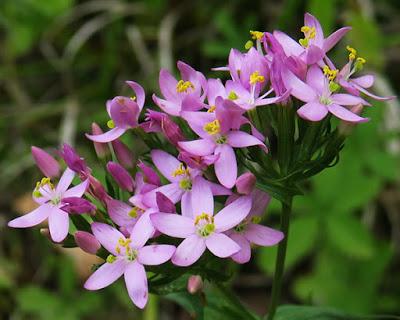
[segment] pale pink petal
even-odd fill
[[[18,228],[22,228],[31,227],[39,224],[44,221],[48,217],[52,210],[53,206],[49,204],[43,204],[34,210],[22,216],[15,219],[11,220],[8,224],[9,227]]]
[[[67,168],[62,175],[57,185],[56,190],[56,194],[61,194],[66,191],[72,182],[73,179],[75,175],[75,172],[68,168]]]
[[[208,123],[212,122],[216,119],[214,113],[206,112],[184,111],[182,112],[181,113],[181,117],[186,120],[193,131],[199,136],[203,138],[207,138],[208,137],[208,133],[204,131],[204,126]]]
[[[143,87],[137,83],[133,81],[126,81],[127,84],[132,88],[135,93],[136,97],[136,101],[139,107],[139,114],[142,109],[144,105],[145,99],[145,93]]]
[[[211,189],[213,195],[217,195],[215,196],[222,195],[231,195],[232,193],[233,192],[229,189],[217,183],[212,183],[214,182],[207,181],[207,182]]]
[[[328,106],[329,111],[337,117],[343,120],[350,122],[358,123],[362,122],[366,122],[370,119],[361,117],[345,108],[339,105],[335,104],[332,104]]]
[[[311,65],[317,63],[323,58],[325,54],[323,50],[318,46],[311,44],[307,49],[306,60],[307,64]]]
[[[250,214],[251,216],[256,215],[263,215],[269,202],[270,202],[271,198],[267,193],[258,189],[254,189],[252,193],[251,192],[252,202],[252,206]]]
[[[121,258],[116,260],[112,263],[105,263],[92,274],[84,284],[84,288],[88,290],[98,290],[106,287],[117,280],[118,278],[122,276],[125,270],[127,263],[125,259]]]
[[[64,192],[63,197],[63,198],[70,197],[82,197],[86,190],[89,184],[89,179],[86,179],[86,180]]]
[[[353,82],[358,85],[364,88],[368,88],[372,86],[374,83],[375,77],[372,75],[366,75],[362,76],[351,79],[351,82]]]
[[[220,146],[218,151],[219,157],[216,161],[214,165],[216,175],[220,183],[224,186],[231,189],[234,185],[237,177],[237,168],[236,157],[232,147],[229,145],[225,144]]]
[[[154,103],[158,106],[165,112],[168,114],[175,116],[179,116],[181,110],[180,105],[175,102],[170,101],[159,98],[154,94],[153,94],[152,98]]]
[[[184,192],[184,190],[179,187],[179,184],[174,182],[154,189],[143,195],[142,201],[147,207],[156,208],[157,208],[156,194],[159,192],[163,194],[171,200],[174,204],[180,201],[181,197]]]
[[[136,220],[136,218],[129,215],[133,208],[129,205],[124,202],[118,200],[112,199],[111,199],[107,201],[107,210],[110,217],[117,225],[121,226],[125,226],[133,224]]]
[[[126,239],[124,235],[116,229],[109,225],[104,223],[95,222],[91,224],[91,227],[93,234],[106,250],[115,255],[118,255],[116,248],[118,244],[119,239],[123,239],[124,240]]]
[[[281,45],[287,57],[292,55],[296,56],[300,56],[304,51],[304,48],[297,42],[286,34],[280,31],[275,31],[274,30],[273,35],[275,38]]]
[[[291,71],[286,68],[285,67],[282,71],[282,79],[286,88],[291,91],[291,95],[297,98],[302,101],[307,102],[314,101],[317,97],[317,95],[314,89],[294,75]]]
[[[155,228],[162,233],[172,237],[182,238],[186,238],[195,233],[196,229],[195,228],[193,219],[188,217],[175,214],[159,213],[155,213],[151,215],[151,220]]]
[[[354,87],[358,90],[366,95],[371,98],[380,101],[384,101],[396,99],[396,96],[378,96],[368,91],[364,88],[358,85],[359,84],[354,84]]]
[[[228,230],[234,227],[244,220],[249,213],[252,205],[251,198],[250,196],[242,196],[237,199],[222,209],[219,213],[215,215],[214,220],[215,225],[218,232],[223,232]]]
[[[101,143],[105,143],[110,142],[117,139],[118,138],[123,134],[124,134],[127,129],[118,127],[116,127],[102,134],[98,135],[94,135],[86,134],[86,137],[91,140],[97,142]]]
[[[216,147],[216,146],[213,140],[209,139],[198,139],[200,140],[186,141],[182,142],[178,142],[179,147],[193,155],[200,156],[205,156],[209,155],[213,153]]]
[[[359,97],[348,94],[333,94],[331,97],[332,102],[336,104],[347,106],[351,106],[359,104],[368,105],[370,104],[365,101],[365,100]]]
[[[175,101],[177,100],[176,96],[177,96],[176,86],[177,84],[177,80],[173,77],[169,71],[165,69],[161,69],[160,71],[159,78],[159,84],[160,90],[165,99],[176,102]]]
[[[309,13],[305,13],[304,18],[304,24],[305,26],[314,27],[316,31],[316,34],[314,39],[313,42],[314,43],[318,46],[322,48],[324,37],[323,31],[321,26],[319,22],[314,16]]]
[[[233,232],[233,233],[229,235],[231,239],[237,243],[240,247],[240,251],[232,255],[231,258],[236,262],[242,264],[249,262],[251,257],[251,247],[249,241],[241,234]]]
[[[67,236],[68,235],[69,223],[69,218],[68,213],[62,210],[57,207],[53,207],[50,214],[48,218],[49,228],[50,233],[51,237],[54,242],[60,242],[64,240]]]
[[[169,245],[149,245],[145,246],[138,250],[138,262],[144,265],[159,265],[164,263],[170,259],[176,250],[175,246]]]
[[[139,308],[143,309],[147,303],[148,297],[148,289],[147,278],[145,270],[142,264],[135,261],[128,264],[125,270],[124,277],[129,296],[134,304]]]
[[[236,148],[241,148],[258,145],[264,148],[266,148],[265,144],[254,136],[242,131],[239,131],[235,130],[237,131],[232,131],[228,133],[227,137],[228,139],[227,143],[233,147]]]
[[[316,65],[312,65],[309,69],[307,73],[306,79],[306,83],[310,86],[317,90],[320,94],[322,94],[324,90],[326,78],[323,73],[321,69]]]
[[[191,192],[192,191],[187,191],[183,193],[181,201],[181,211],[183,216],[188,217],[193,217],[193,215],[192,208],[193,210],[192,204],[191,197],[192,199]]]
[[[258,224],[253,224],[251,223],[247,225],[245,230],[244,235],[248,241],[257,245],[264,246],[272,246],[280,242],[284,238],[284,234],[280,231]]]
[[[317,102],[311,102],[307,103],[297,110],[298,115],[302,118],[306,120],[313,121],[319,121],[323,119],[327,115],[328,111],[328,110],[326,106]]]
[[[155,229],[151,221],[151,216],[154,212],[154,210],[153,209],[149,209],[138,219],[131,232],[131,237],[130,235],[131,243],[132,247],[137,248],[143,247],[146,242],[154,235],[155,231]]]
[[[229,257],[236,253],[240,251],[240,246],[234,241],[226,235],[222,233],[214,233],[207,237],[205,242],[207,247],[212,253],[218,257],[223,258]]]
[[[203,178],[199,177],[193,181],[192,192],[191,190],[192,196],[192,200],[191,198],[192,204],[193,216],[201,215],[203,213],[210,214],[208,215],[213,215],[214,211],[214,201],[210,186],[207,183]]]
[[[324,40],[323,49],[326,53],[327,52],[334,47],[339,40],[349,31],[351,30],[351,27],[344,27],[339,29],[333,33]]]
[[[174,172],[178,169],[181,164],[182,163],[173,156],[164,151],[160,150],[152,150],[151,153],[151,157],[153,162],[157,168],[162,174],[167,179],[172,182],[178,181],[180,180],[180,176],[173,176]]]
[[[191,265],[197,261],[205,251],[206,247],[204,238],[202,238],[195,234],[194,234],[184,240],[177,248],[171,260],[173,264],[180,266],[187,266]]]

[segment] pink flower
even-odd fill
[[[34,146],[32,146],[31,149],[32,155],[36,164],[43,174],[47,177],[53,178],[54,177],[58,177],[60,173],[60,167],[58,163],[52,156],[42,149]]]
[[[236,157],[233,148],[241,148],[259,145],[265,150],[267,149],[263,142],[254,136],[245,132],[238,130],[243,123],[243,119],[241,112],[237,113],[237,107],[231,100],[223,100],[220,96],[216,101],[216,109],[214,113],[204,112],[183,112],[182,116],[201,139],[190,141],[180,142],[179,145],[185,151],[197,156],[218,155],[214,165],[216,175],[220,183],[227,188],[233,188],[237,177],[237,168]]]
[[[101,248],[101,244],[99,242],[91,233],[83,231],[76,231],[74,235],[74,238],[77,245],[84,251],[91,254],[96,254],[99,249]]]
[[[143,88],[135,82],[131,81],[127,81],[127,84],[136,92],[136,97],[131,98],[122,96],[118,96],[107,102],[107,112],[112,120],[108,123],[111,130],[103,134],[97,135],[92,135],[86,134],[87,138],[96,142],[104,143],[112,141],[118,138],[130,128],[134,128],[138,126],[138,119],[141,111],[144,105],[145,95]]]
[[[71,169],[67,168],[61,177],[57,187],[54,187],[49,178],[43,178],[37,185],[33,193],[33,198],[40,206],[34,210],[9,222],[7,226],[15,228],[25,228],[35,226],[48,219],[51,238],[55,242],[60,242],[64,240],[68,234],[69,222],[68,212],[63,210],[64,203],[63,202],[63,198],[76,197],[81,198],[86,191],[88,184],[88,179],[78,185],[68,189],[75,175],[75,174]]]
[[[178,116],[182,110],[201,110],[204,106],[203,102],[207,91],[207,81],[203,74],[193,69],[193,68],[181,61],[178,61],[177,66],[181,74],[182,79],[178,81],[172,76],[170,72],[164,69],[160,70],[159,83],[161,92],[165,99],[158,98],[156,95],[153,95],[153,101],[165,112],[174,116]]]
[[[291,95],[306,103],[302,107],[297,110],[298,115],[306,120],[315,121],[321,121],[329,112],[341,119],[350,122],[364,122],[369,120],[367,118],[363,118],[353,113],[343,106],[351,106],[359,104],[366,105],[370,105],[366,101],[359,97],[348,94],[334,93],[331,91],[329,81],[324,75],[322,71],[317,65],[312,65],[308,71],[305,83],[297,77],[290,71],[286,69],[282,75],[285,86],[291,90]]]
[[[134,181],[132,177],[126,169],[124,168],[119,164],[115,162],[109,161],[106,166],[107,170],[117,183],[120,188],[127,191],[132,192],[133,192],[134,186]]]
[[[175,247],[170,245],[152,245],[144,246],[148,239],[148,235],[142,232],[139,227],[134,229],[131,236],[127,238],[116,229],[106,224],[96,222],[92,224],[92,231],[94,235],[104,248],[111,253],[104,264],[91,275],[84,285],[87,290],[98,290],[108,286],[114,282],[123,275],[129,296],[134,304],[139,308],[143,309],[147,303],[148,297],[148,289],[146,272],[143,265],[158,265],[164,263],[169,260],[175,251]]]
[[[176,265],[181,266],[188,266],[196,262],[201,256],[207,248],[215,255],[221,258],[229,257],[239,251],[240,247],[224,233],[226,231],[238,225],[249,213],[251,206],[251,198],[248,196],[242,196],[224,208],[214,216],[214,201],[211,190],[204,181],[200,181],[193,186],[191,208],[182,207],[182,215],[165,213],[156,213],[152,214],[151,219],[156,229],[169,236],[185,239],[178,247],[171,261]],[[186,212],[189,208],[190,212]]]

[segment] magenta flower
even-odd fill
[[[251,200],[250,196],[242,196],[224,208],[214,216],[214,201],[211,190],[204,181],[201,181],[193,186],[190,212],[185,212],[189,209],[185,207],[182,208],[182,215],[165,213],[152,213],[151,220],[156,229],[169,236],[185,239],[178,247],[171,261],[176,265],[181,266],[188,266],[196,262],[201,256],[207,248],[215,255],[221,258],[229,257],[239,251],[240,247],[234,241],[224,234],[224,232],[238,225],[249,213],[251,206]]]
[[[218,155],[214,165],[216,175],[220,183],[227,188],[233,188],[237,177],[237,166],[235,153],[233,148],[241,148],[258,145],[267,150],[263,142],[258,139],[255,136],[239,130],[243,122],[241,114],[235,111],[235,105],[232,101],[219,98],[216,101],[216,109],[214,113],[204,112],[183,112],[182,116],[201,139],[190,141],[180,142],[179,145],[185,151],[197,156],[205,156],[213,154]]]
[[[182,79],[178,81],[172,76],[170,72],[164,69],[160,70],[159,83],[160,89],[162,94],[165,99],[158,98],[154,93],[153,100],[164,112],[174,116],[178,116],[182,110],[201,110],[204,106],[203,102],[206,95],[207,87],[207,81],[203,74],[197,71],[182,61],[178,61],[177,66],[181,74]]]
[[[34,210],[9,222],[7,226],[15,228],[25,228],[35,226],[48,219],[50,234],[53,241],[60,242],[64,240],[68,234],[69,222],[68,212],[63,210],[63,199],[71,197],[82,197],[86,190],[89,181],[87,180],[69,189],[68,189],[74,177],[75,173],[71,170],[67,168],[61,177],[57,186],[58,187],[54,187],[49,178],[44,178],[39,182],[37,184],[33,194],[33,198],[40,206]]]
[[[117,230],[109,225],[96,222],[92,224],[92,231],[94,235],[101,244],[106,249],[111,253],[104,264],[91,275],[84,285],[87,290],[98,290],[108,286],[124,275],[125,283],[129,296],[134,304],[139,308],[143,309],[147,303],[148,297],[148,288],[146,272],[143,265],[158,265],[164,263],[169,260],[175,251],[175,247],[170,245],[152,245],[144,246],[148,239],[147,234],[142,232],[140,228],[135,228],[131,236],[127,238]]]
[[[348,94],[332,93],[328,79],[324,75],[322,71],[317,65],[312,65],[307,73],[306,82],[304,82],[298,78],[290,71],[286,69],[282,75],[285,86],[291,90],[291,95],[306,103],[302,107],[297,110],[298,115],[306,120],[315,121],[321,121],[329,112],[341,119],[350,122],[364,122],[369,120],[361,117],[342,106],[351,106],[359,104],[366,105],[370,105],[366,101],[359,97]]]
[[[186,208],[184,212],[189,212],[188,208],[190,208],[192,188],[199,180],[205,180],[201,177],[202,171],[188,167],[173,156],[161,150],[152,150],[151,154],[152,160],[156,167],[161,173],[170,183],[167,184],[153,190],[145,195],[144,196],[143,200],[146,205],[150,207],[156,207],[156,193],[158,192],[162,193],[170,199],[174,203],[181,201],[181,206]],[[228,195],[232,192],[226,188],[221,186],[218,184],[207,181],[206,182],[210,187],[214,195]]]
[[[144,89],[138,84],[132,81],[127,81],[127,83],[134,91],[136,95],[135,97],[130,97],[118,96],[107,102],[107,111],[111,119],[107,125],[112,129],[104,134],[96,135],[92,135],[86,134],[87,138],[96,142],[104,143],[112,141],[118,138],[130,128],[134,128],[138,126],[138,119],[141,111],[144,105],[145,97]]]
[[[281,231],[276,230],[259,224],[266,207],[270,200],[269,195],[255,188],[251,195],[252,199],[252,206],[250,213],[246,219],[229,231],[226,234],[239,245],[241,249],[231,257],[236,262],[242,264],[250,261],[251,255],[251,244],[262,246],[272,246],[278,243],[283,239],[284,235]],[[232,196],[227,203],[232,203],[237,196]]]
[[[106,166],[107,170],[117,183],[120,188],[127,191],[132,192],[133,192],[135,184],[133,179],[129,172],[123,167],[119,164],[115,162],[109,161]]]
[[[327,52],[333,48],[336,44],[351,28],[349,27],[344,27],[337,30],[326,38],[324,36],[322,28],[319,22],[315,17],[308,13],[306,13],[304,17],[304,25],[301,30],[304,35],[304,38],[299,40],[300,44],[286,34],[280,31],[274,31],[273,35],[281,45],[287,57],[293,56],[301,58],[305,62],[310,65],[319,62],[324,57]]]

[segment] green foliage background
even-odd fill
[[[153,299],[146,313],[140,313],[132,307],[121,282],[99,293],[85,292],[70,258],[59,252],[41,236],[37,230],[8,230],[5,223],[15,215],[15,199],[29,191],[39,176],[30,157],[30,145],[53,147],[64,141],[72,142],[89,162],[96,163],[91,153],[92,145],[82,137],[92,121],[106,123],[105,100],[124,91],[123,82],[127,79],[137,80],[150,92],[157,89],[159,67],[174,68],[175,60],[182,59],[211,76],[210,67],[224,65],[230,47],[242,48],[249,37],[248,30],[271,30],[277,27],[298,38],[304,10],[308,10],[319,18],[327,34],[341,25],[350,25],[354,28],[334,53],[335,60],[345,62],[345,44],[352,44],[367,61],[367,68],[376,72],[378,81],[375,89],[378,94],[389,95],[399,93],[400,3],[395,0],[356,0],[216,1],[153,1],[3,0],[0,5],[0,207],[0,318],[27,319],[118,319],[129,316],[133,319],[175,319],[180,310],[169,301],[176,301],[190,310],[194,307],[177,294],[160,301]],[[366,111],[372,120],[355,128],[345,147],[338,165],[314,178],[308,186],[308,195],[295,199],[292,226],[289,236],[288,258],[283,301],[293,303],[330,306],[358,314],[381,313],[400,314],[400,235],[399,138],[400,122],[398,101],[390,103],[376,103]],[[250,273],[266,281],[253,304],[258,311],[266,311],[276,249],[259,249],[253,264],[237,269],[239,280]],[[272,202],[266,222],[273,225],[278,222],[278,203]],[[234,286],[246,301],[248,291],[238,281]],[[210,319],[223,316],[210,314]]]

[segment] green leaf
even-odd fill
[[[293,219],[290,228],[289,233],[287,253],[286,257],[285,268],[290,268],[296,264],[301,259],[311,252],[314,246],[317,235],[318,227],[317,220],[313,217],[301,217]],[[277,246],[272,247],[264,247],[260,249],[257,259],[258,264],[266,273],[273,273],[275,267],[275,263],[277,250]]]
[[[286,305],[278,307],[274,320],[341,320],[349,320],[350,316],[343,312],[336,309],[327,307],[307,306]]]

